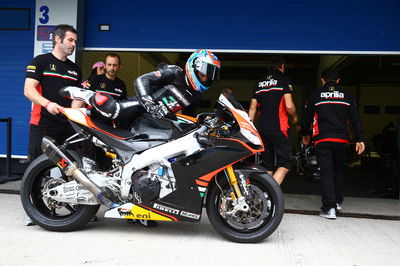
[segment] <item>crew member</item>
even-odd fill
[[[292,146],[288,136],[289,123],[288,114],[292,117],[292,122],[296,125],[298,118],[296,112],[296,108],[292,97],[293,89],[290,80],[284,75],[285,69],[285,62],[283,58],[279,56],[273,56],[270,61],[269,67],[266,77],[260,80],[255,86],[253,96],[251,100],[249,111],[249,118],[253,121],[258,108],[259,110],[259,122],[260,134],[265,146],[265,150],[261,155],[263,165],[267,168],[268,174],[272,175],[278,184],[282,183],[286,175],[290,170],[292,162]]]
[[[325,68],[321,74],[322,88],[317,89],[311,93],[307,102],[302,120],[302,132],[303,136],[302,140],[304,144],[308,145],[310,141],[310,132],[312,128],[312,134],[316,148],[316,154],[318,163],[320,167],[322,190],[322,204],[320,216],[329,219],[336,219],[336,210],[342,210],[343,194],[343,169],[347,146],[349,142],[348,135],[348,125],[350,120],[355,131],[356,145],[355,150],[359,155],[363,152],[365,148],[361,123],[355,100],[351,94],[338,86],[340,79],[337,71],[331,68]]]

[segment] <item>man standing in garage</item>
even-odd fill
[[[298,120],[296,109],[292,96],[293,90],[290,80],[284,75],[285,69],[285,62],[283,58],[279,56],[273,56],[270,60],[269,68],[266,77],[259,81],[255,86],[253,96],[251,100],[249,111],[249,118],[253,121],[258,108],[259,110],[259,124],[260,134],[263,140],[266,150],[261,154],[262,164],[268,169],[268,174],[272,175],[278,184],[282,183],[286,175],[290,170],[292,162],[292,146],[288,137],[288,131],[289,127],[288,118],[288,114],[292,117],[292,121],[295,125]]]
[[[355,150],[359,155],[364,151],[365,147],[363,140],[363,135],[360,117],[353,96],[338,86],[340,79],[337,71],[331,68],[325,68],[321,74],[322,88],[316,90],[311,93],[307,102],[302,120],[302,142],[307,145],[310,143],[310,132],[312,128],[312,134],[316,148],[316,154],[321,173],[322,195],[322,204],[320,216],[329,219],[336,219],[336,210],[342,210],[343,194],[343,169],[347,146],[349,142],[348,137],[348,122],[351,121],[355,132],[356,144]]]

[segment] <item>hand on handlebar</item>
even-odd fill
[[[157,104],[151,96],[145,96],[141,98],[141,102],[146,111],[152,115],[152,117],[157,118],[162,118],[166,116],[169,112],[169,111],[165,105],[161,103],[159,104]]]

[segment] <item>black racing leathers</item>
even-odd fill
[[[315,145],[321,142],[327,141],[334,142],[348,143],[348,127],[349,121],[352,123],[355,135],[355,139],[358,143],[363,141],[363,136],[361,122],[355,101],[352,95],[341,88],[333,81],[328,81],[323,87],[312,92],[306,104],[302,121],[302,135],[310,135],[311,128],[310,126],[312,122],[312,135],[315,141]]]
[[[142,75],[137,78],[134,83],[136,92],[139,98],[139,99],[149,95],[158,102],[162,102],[167,107],[170,112],[174,113],[200,99],[200,94],[189,86],[184,72],[180,67],[173,65],[164,65],[161,69],[148,73]]]
[[[169,112],[175,113],[185,107],[201,99],[201,94],[191,88],[188,84],[184,71],[176,65],[164,65],[163,67],[155,71],[141,75],[134,82],[136,93],[138,95],[119,102],[120,108],[118,120],[126,122],[132,122],[137,115],[143,112],[153,110],[157,111],[156,108],[145,106],[148,100],[153,101],[158,105],[168,109]],[[154,117],[161,117],[155,113],[161,113],[162,109],[158,109],[158,112],[152,113]]]

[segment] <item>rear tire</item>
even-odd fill
[[[221,200],[223,196],[229,196],[230,187],[226,179],[218,179],[218,183],[224,192],[222,192],[215,182],[208,192],[206,202],[207,214],[210,221],[214,228],[222,235],[231,241],[243,243],[251,243],[258,242],[266,238],[274,232],[279,225],[282,219],[284,211],[284,201],[282,192],[280,187],[269,174],[253,173],[249,178],[253,195],[258,200],[246,200],[250,207],[250,215],[245,214],[245,219],[236,219],[233,217],[223,217],[220,213]],[[258,202],[254,205],[252,202]],[[246,224],[246,218],[249,222]]]
[[[51,160],[50,160],[44,155],[42,155],[34,160],[26,170],[21,183],[21,201],[27,215],[38,225],[48,230],[61,232],[77,230],[81,228],[93,218],[101,205],[78,205],[66,204],[60,203],[60,208],[56,208],[49,206],[47,200],[43,197],[42,192],[44,185],[47,181],[59,178],[62,181],[69,182],[68,177],[58,171],[50,171],[53,169],[58,169]],[[54,176],[54,172],[58,172],[58,176]]]

